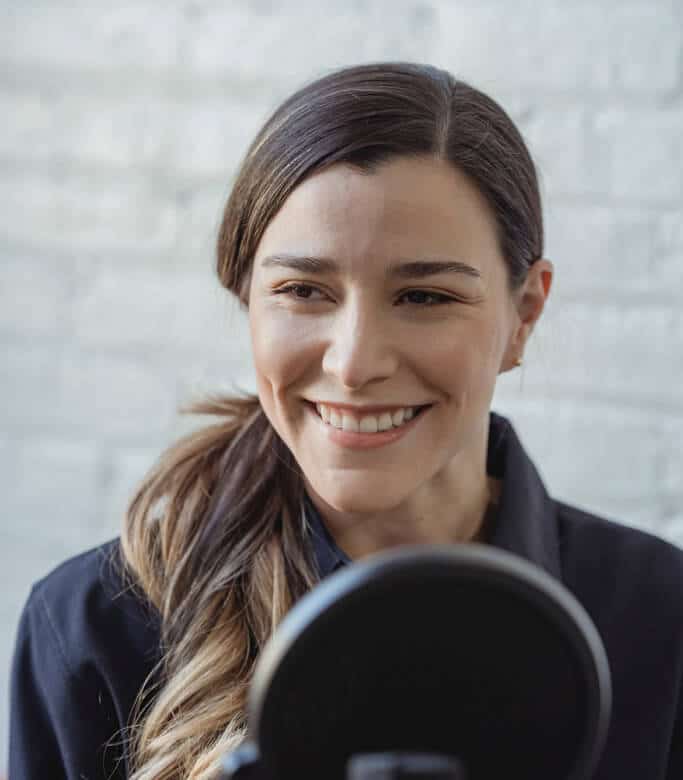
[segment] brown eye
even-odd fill
[[[309,300],[314,293],[318,293],[321,291],[310,285],[298,283],[294,284],[290,284],[275,290],[272,292],[277,295],[283,294],[297,300]]]
[[[410,298],[408,302],[420,306],[431,306],[455,302],[454,299],[442,294],[431,292],[424,290],[412,290],[404,293],[399,297],[404,298]]]
[[[309,298],[313,291],[311,287],[304,285],[296,285],[291,289],[295,296],[299,298]]]

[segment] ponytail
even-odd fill
[[[294,601],[314,584],[316,577],[302,509],[303,484],[297,464],[268,421],[256,397],[210,397],[194,403],[182,412],[215,416],[219,421],[182,438],[164,453],[145,478],[129,504],[121,539],[123,560],[130,579],[160,615],[162,657],[154,676],[160,678],[155,696],[146,685],[138,697],[133,716],[130,752],[134,780],[209,780],[222,753],[237,746],[244,737],[246,696],[257,654]]]

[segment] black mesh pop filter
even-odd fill
[[[469,780],[516,778],[527,780],[588,780],[600,755],[609,723],[611,691],[608,661],[597,631],[581,605],[559,582],[519,557],[487,546],[471,544],[448,547],[404,548],[348,566],[319,585],[294,606],[260,656],[250,692],[248,719],[252,754],[258,757],[259,776],[276,780],[345,780],[352,756],[385,753],[438,754],[459,759]]]

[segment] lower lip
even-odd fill
[[[386,431],[374,433],[364,433],[340,430],[324,422],[317,412],[315,406],[309,402],[306,402],[307,409],[314,417],[316,421],[324,430],[330,441],[340,446],[351,449],[372,449],[387,445],[400,439],[415,427],[415,426],[429,410],[430,407],[423,409],[419,414],[397,428],[393,428]]]

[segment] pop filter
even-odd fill
[[[512,777],[527,780],[589,780],[604,745],[610,716],[611,692],[609,666],[601,639],[585,610],[562,584],[522,558],[478,543],[445,547],[419,546],[381,554],[347,566],[318,585],[292,608],[260,655],[250,690],[248,713],[249,743],[242,754],[255,772],[243,775],[284,780],[345,780],[353,758],[367,754],[434,754],[459,760],[469,780],[499,780]],[[225,765],[227,776],[239,777],[235,755]]]

